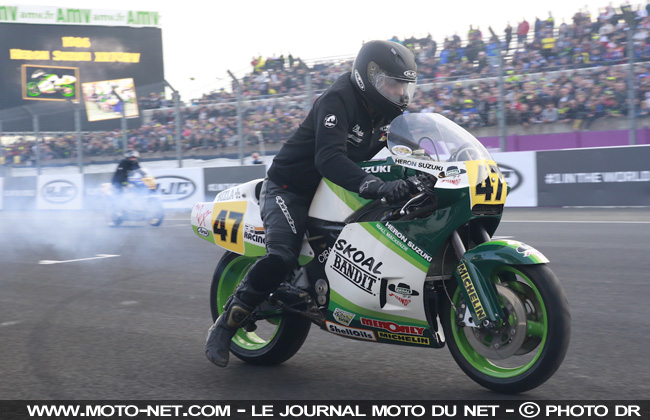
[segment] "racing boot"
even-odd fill
[[[236,332],[245,322],[253,309],[265,300],[271,292],[275,290],[286,276],[289,271],[285,262],[278,255],[268,254],[255,263],[227,302],[224,311],[209,330],[206,342],[206,357],[217,366],[225,367],[229,359],[229,352],[231,341]]]
[[[224,367],[228,364],[231,341],[236,332],[244,323],[254,308],[267,298],[269,292],[262,292],[255,289],[251,286],[247,276],[239,285],[234,293],[229,299],[225,306],[225,310],[219,317],[211,327],[208,332],[205,351],[208,359],[217,366]]]
[[[225,310],[210,328],[207,336],[205,352],[208,359],[217,366],[224,367],[227,365],[229,360],[230,346],[231,341],[236,332],[250,314],[253,308],[247,305],[234,295],[232,295],[225,306]]]

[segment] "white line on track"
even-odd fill
[[[98,254],[97,253],[96,257],[92,257],[80,259],[68,260],[63,261],[47,260],[42,260],[37,263],[43,265],[59,264],[66,263],[83,261],[101,259],[117,257],[121,256],[120,255]]]

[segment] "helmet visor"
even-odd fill
[[[415,92],[416,82],[396,78],[388,75],[385,71],[377,66],[374,72],[369,72],[369,79],[371,83],[381,95],[401,108],[406,108],[413,98]]]

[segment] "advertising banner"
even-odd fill
[[[13,23],[43,24],[76,25],[119,26],[148,27],[159,27],[161,17],[157,11],[124,10],[115,10],[91,8],[65,8],[53,6],[23,5],[1,5],[0,10],[0,22]]]
[[[37,192],[36,188],[37,182],[37,177],[33,176],[27,177],[8,177],[2,178],[4,181],[2,196],[3,194],[3,209],[8,210],[34,210],[36,207],[36,196]]]
[[[266,169],[265,165],[249,165],[247,166],[241,166],[205,168],[205,201],[213,201],[217,194],[222,191],[240,184],[246,182],[257,179],[266,177]]]
[[[197,202],[204,201],[204,187],[203,168],[172,168],[168,169],[161,169],[151,170],[152,175],[156,178],[156,183],[158,184],[156,193],[161,199],[165,208],[184,209],[189,209]]]
[[[615,147],[541,152],[537,153],[538,206],[650,206],[650,146],[637,146]]]
[[[492,153],[492,156],[497,163],[506,180],[507,185],[511,188],[505,203],[506,207],[537,207],[537,182],[536,161],[535,152],[507,152],[505,153]]]
[[[80,210],[83,206],[83,174],[63,174],[61,175],[38,175],[36,208],[40,210]]]

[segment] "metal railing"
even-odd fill
[[[250,97],[241,89],[242,81],[230,73],[236,88],[234,101],[226,102],[220,101],[184,104],[180,93],[167,84],[171,94],[164,101],[169,107],[140,110],[139,122],[127,117],[123,109],[104,122],[104,129],[94,130],[83,114],[88,114],[88,104],[35,102],[22,107],[0,110],[0,165],[4,176],[11,176],[11,168],[32,167],[40,174],[42,166],[76,166],[82,174],[86,165],[106,163],[115,164],[127,147],[141,151],[142,160],[176,160],[181,168],[184,159],[215,159],[220,157],[237,158],[242,164],[254,151],[263,154],[276,152],[307,114],[314,99],[322,92],[313,81],[317,75],[312,71],[304,71],[304,80],[298,81],[303,90],[282,94]],[[615,89],[619,98],[623,95],[627,98],[618,111],[628,116],[629,144],[636,144],[636,120],[647,112],[649,107],[641,103],[641,92],[650,92],[650,84],[645,81],[649,63],[636,63],[632,60],[625,64],[535,73],[504,73],[503,58],[499,56],[487,77],[458,80],[438,80],[420,85],[412,111],[431,110],[452,116],[455,121],[473,131],[495,128],[501,140],[499,149],[506,150],[505,138],[508,132],[518,128],[510,119],[517,95],[528,90],[527,84],[551,85],[570,76],[583,75],[584,80],[615,77],[615,81],[605,80],[605,87]],[[480,91],[498,91],[495,104],[491,102],[487,116],[465,104],[475,104],[482,99],[471,94]],[[466,115],[483,119],[475,126],[463,120]],[[72,128],[64,131],[50,129],[58,124]],[[152,87],[143,87],[142,92],[151,91]],[[450,92],[447,99],[441,99],[445,92]],[[566,130],[575,130],[575,126],[566,126]],[[101,112],[112,113],[107,107]],[[624,83],[624,93],[619,90]]]

